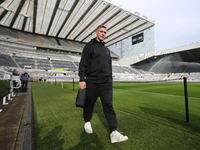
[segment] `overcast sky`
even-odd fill
[[[200,0],[112,0],[109,2],[114,2],[120,5],[128,10],[136,11],[143,15],[148,17],[150,20],[155,21],[155,31],[156,47],[156,51],[164,50],[177,47],[186,45],[198,42],[200,42]]]

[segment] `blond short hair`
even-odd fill
[[[96,30],[100,29],[98,28],[103,28],[107,29],[108,28],[104,25],[99,25]]]

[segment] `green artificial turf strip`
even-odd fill
[[[185,123],[183,114],[185,110],[178,107],[175,103],[183,105],[178,96],[164,96],[157,94],[126,91],[125,84],[122,91],[114,83],[114,107],[117,115],[118,123],[118,130],[129,137],[129,141],[114,144],[110,144],[109,133],[109,129],[103,113],[100,100],[98,100],[95,106],[93,117],[91,121],[94,133],[92,134],[86,134],[83,128],[84,122],[82,116],[82,108],[76,108],[75,105],[76,91],[69,90],[43,83],[33,83],[32,86],[34,117],[34,121],[36,145],[36,149],[42,150],[59,149],[70,149],[75,150],[79,149],[83,150],[104,149],[114,149],[112,150],[121,149],[157,149],[200,149],[200,127],[195,124],[197,123]],[[199,113],[193,112],[199,120]],[[194,103],[199,102],[199,99],[195,99]],[[169,104],[167,104],[167,99],[169,100]],[[174,119],[172,114],[175,114]]]
[[[10,88],[10,81],[0,80],[0,93],[4,92],[5,91],[9,88]]]

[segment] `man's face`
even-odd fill
[[[95,31],[95,32],[97,35],[97,41],[101,42],[105,39],[107,31],[107,29],[105,28],[100,28]]]

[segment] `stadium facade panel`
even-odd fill
[[[152,27],[145,30],[127,38],[112,45],[108,47],[109,49],[119,56],[120,59],[132,56],[136,56],[142,54],[153,52],[155,52],[155,38],[154,27]],[[139,39],[142,38],[142,40]]]

